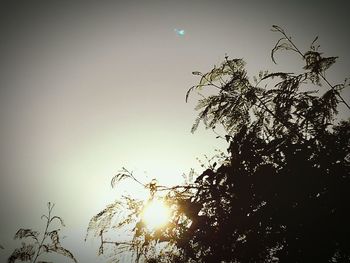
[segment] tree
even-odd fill
[[[350,232],[348,206],[350,198],[347,192],[350,186],[350,121],[337,118],[339,104],[343,104],[347,111],[350,107],[340,92],[349,86],[347,81],[334,85],[329,82],[325,73],[336,61],[336,57],[326,57],[320,52],[315,39],[307,52],[302,52],[280,26],[273,26],[272,30],[281,35],[270,55],[275,63],[276,51],[287,50],[298,54],[305,64],[300,74],[261,71],[251,82],[248,77],[243,59],[225,59],[224,63],[207,73],[192,72],[200,77],[200,82],[187,91],[186,100],[191,92],[208,87],[217,90],[211,95],[201,97],[196,108],[200,112],[192,128],[193,133],[201,121],[210,129],[222,124],[227,134],[225,138],[229,145],[227,154],[208,161],[207,169],[193,181],[186,184],[168,188],[156,185],[145,185],[150,191],[150,201],[157,193],[164,192],[163,198],[173,209],[169,224],[150,233],[143,224],[142,215],[143,203],[130,198],[126,201],[130,214],[116,226],[132,224],[133,237],[126,248],[137,253],[136,261],[143,259],[150,262],[350,262],[350,243],[347,236]],[[101,238],[102,253],[105,242],[102,234],[110,228],[115,206],[111,205],[92,220],[89,229],[100,229],[97,233]],[[114,182],[126,178],[137,179],[126,170],[114,177]],[[114,243],[118,249],[122,244]],[[162,247],[155,253],[156,247]]]

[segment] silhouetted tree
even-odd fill
[[[214,87],[216,92],[199,100],[196,109],[200,111],[191,131],[196,130],[201,121],[210,129],[222,124],[227,133],[225,138],[229,144],[228,154],[209,161],[205,171],[192,182],[169,188],[156,185],[147,185],[153,199],[155,194],[164,192],[162,197],[173,209],[171,220],[165,227],[152,232],[146,230],[141,217],[143,203],[129,198],[126,203],[130,214],[117,227],[130,223],[133,237],[127,245],[128,250],[137,252],[136,261],[143,257],[146,262],[350,262],[350,243],[348,238],[350,217],[348,210],[350,199],[348,192],[350,188],[350,121],[337,119],[338,104],[343,104],[347,111],[350,107],[340,93],[348,85],[347,81],[334,85],[327,80],[325,72],[336,62],[336,57],[326,57],[320,52],[315,39],[307,52],[301,52],[283,29],[275,25],[272,29],[282,35],[270,54],[274,63],[276,51],[287,50],[297,53],[305,63],[301,74],[262,71],[252,82],[248,78],[243,59],[227,59],[208,73],[192,72],[201,77],[199,84],[191,88],[186,96],[186,101],[191,91],[200,91],[205,87]],[[102,254],[104,245],[109,242],[115,244],[118,250],[123,243],[105,241],[102,234],[111,228],[116,205],[111,205],[91,220],[89,230],[98,229],[97,233],[101,238]],[[125,170],[114,178],[113,182],[126,178],[137,179]],[[155,253],[157,246],[162,248]]]

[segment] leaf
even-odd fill
[[[274,79],[272,78],[276,77],[279,77],[284,80],[288,78],[288,76],[292,75],[294,73],[278,72],[274,72],[276,73],[272,73],[268,74],[261,79],[264,80],[268,78]]]
[[[334,86],[333,85],[333,89],[337,91],[340,91],[344,89],[345,88],[344,84],[338,84]]]
[[[198,71],[193,71],[192,73],[193,75],[197,75],[202,76],[202,73]]]
[[[317,49],[314,44],[315,44],[318,39],[318,36],[316,36],[314,40],[312,42],[310,46],[310,49],[316,51]]]
[[[221,69],[219,68],[214,68],[210,73],[209,78],[210,82],[213,82],[220,78],[223,73]]]
[[[103,245],[104,245],[102,242],[101,244],[98,251],[98,255],[102,255],[104,253],[104,249]]]
[[[188,100],[189,94],[197,87],[195,86],[193,86],[187,91],[185,101],[187,104]]]
[[[62,218],[58,216],[53,216],[50,221],[51,222],[56,219],[59,220],[62,226],[65,226],[64,222]]]
[[[309,51],[304,54],[304,59],[305,57],[306,64],[303,69],[309,70],[313,73],[318,74],[322,73],[332,66],[336,61],[337,57],[322,57],[322,54],[318,52],[314,51]]]
[[[288,39],[284,37],[280,39],[279,39],[274,48],[272,49],[271,54],[271,58],[274,63],[277,64],[274,56],[277,51],[284,50],[288,50],[297,51],[289,42],[285,42],[280,44],[280,42],[284,41],[288,41]]]
[[[279,32],[284,33],[284,30],[280,27],[276,25],[273,25],[271,31],[275,32]]]
[[[49,252],[49,246],[44,244],[41,246],[41,249],[45,252]]]
[[[26,238],[30,237],[36,240],[36,242],[39,235],[39,232],[31,230],[32,229],[26,229],[20,228],[22,229],[19,229],[16,233],[14,237],[14,239],[19,239]]]
[[[48,234],[50,237],[52,241],[55,246],[58,245],[60,245],[60,242],[58,232],[59,231],[55,230],[48,233]]]
[[[34,245],[30,244],[28,245],[24,243],[22,243],[22,247],[15,249],[8,259],[7,263],[14,263],[18,260],[23,261],[31,261],[33,258],[35,254],[35,249]]]
[[[87,234],[85,240],[86,242],[89,233],[94,230],[94,236],[101,236],[101,233],[106,229],[110,227],[112,222],[113,217],[119,212],[120,212],[121,206],[121,202],[119,201],[115,201],[114,203],[110,204],[103,210],[93,217],[91,219],[88,225],[87,232]]]
[[[54,252],[58,254],[62,255],[71,259],[76,263],[78,262],[71,252],[68,250],[59,245],[57,246],[53,246],[49,248],[49,252]]]
[[[128,171],[123,167],[120,173],[116,174],[111,180],[111,186],[113,187],[122,180],[127,178],[131,178],[132,177],[130,172]]]
[[[201,118],[197,117],[193,125],[192,124],[191,133],[194,133],[197,129],[199,125]]]

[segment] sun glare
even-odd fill
[[[149,230],[153,230],[157,228],[161,228],[167,224],[170,218],[170,210],[168,206],[162,201],[158,199],[153,199],[146,204],[142,214],[142,219]]]

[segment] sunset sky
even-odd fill
[[[66,237],[63,242],[81,262],[99,262],[91,256],[97,252],[91,243],[84,243],[85,231],[90,218],[123,192],[138,193],[142,188],[130,184],[112,190],[110,180],[123,166],[133,171],[139,179],[146,183],[156,177],[163,186],[182,182],[181,174],[189,172],[192,167],[201,172],[197,158],[204,159],[204,154],[213,155],[216,148],[225,151],[227,145],[211,131],[201,127],[192,135],[190,130],[196,116],[194,109],[197,97],[193,96],[185,104],[185,95],[188,89],[199,81],[198,76],[192,76],[191,71],[207,71],[224,60],[226,54],[232,58],[244,58],[251,77],[261,69],[293,72],[300,61],[291,54],[277,56],[278,66],[271,63],[270,52],[280,35],[269,31],[274,23],[284,28],[302,50],[306,50],[317,34],[324,55],[339,56],[338,62],[330,71],[329,79],[334,83],[343,81],[345,77],[350,77],[350,21],[348,1],[212,1],[203,0],[169,1],[138,1],[97,1],[93,2],[55,1],[2,1],[0,5],[0,102],[0,244],[7,249],[0,251],[0,261],[4,262],[17,242],[11,241],[18,227],[42,229],[41,214],[45,213],[48,200],[55,203],[55,213],[63,217],[67,226],[63,232]],[[185,35],[178,35],[175,29],[185,29]],[[342,115],[349,118],[349,112],[343,111]]]

